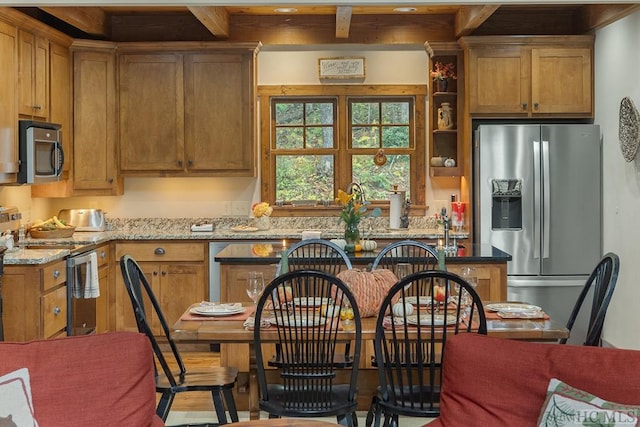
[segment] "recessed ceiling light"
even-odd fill
[[[293,13],[297,12],[297,8],[283,7],[282,8],[278,8],[274,9],[274,12],[279,13]]]
[[[409,13],[414,12],[418,9],[414,7],[398,7],[393,9],[394,12],[405,13]]]

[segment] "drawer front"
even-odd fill
[[[58,333],[66,327],[67,304],[66,295],[66,286],[62,286],[50,292],[42,297],[43,303],[43,312],[44,338],[48,338]]]
[[[49,266],[43,268],[43,290],[45,291],[66,282],[66,261],[64,260],[55,263]]]
[[[97,247],[96,251],[98,260],[98,266],[101,267],[107,265],[109,265],[110,261],[110,258],[109,245],[103,245],[98,247]]]
[[[133,257],[136,261],[193,261],[200,262],[205,260],[205,247],[204,243],[188,242],[184,243],[150,242],[148,243],[120,243],[116,245],[116,258],[118,262],[123,255],[128,254]]]

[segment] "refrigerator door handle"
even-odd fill
[[[541,182],[540,177],[541,172],[540,167],[540,141],[534,139],[533,144],[534,163],[533,167],[534,177],[534,206],[540,206],[541,194],[539,183]],[[533,226],[534,230],[533,239],[534,246],[533,249],[533,259],[540,259],[541,245],[540,238],[541,220],[539,211],[534,210],[533,217]]]
[[[543,192],[543,229],[542,227],[543,235],[543,258],[549,258],[550,227],[550,218],[551,214],[550,203],[550,185],[549,166],[550,168],[549,159],[549,141],[542,140],[542,146]]]

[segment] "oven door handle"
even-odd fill
[[[87,253],[82,255],[81,255],[68,258],[67,263],[68,267],[75,267],[75,266],[88,263],[90,259],[91,254],[95,251],[91,251]]]

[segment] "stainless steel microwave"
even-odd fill
[[[29,120],[19,120],[19,161],[18,184],[33,184],[59,181],[64,163],[64,154],[61,142],[62,135],[59,124],[40,122]]]

